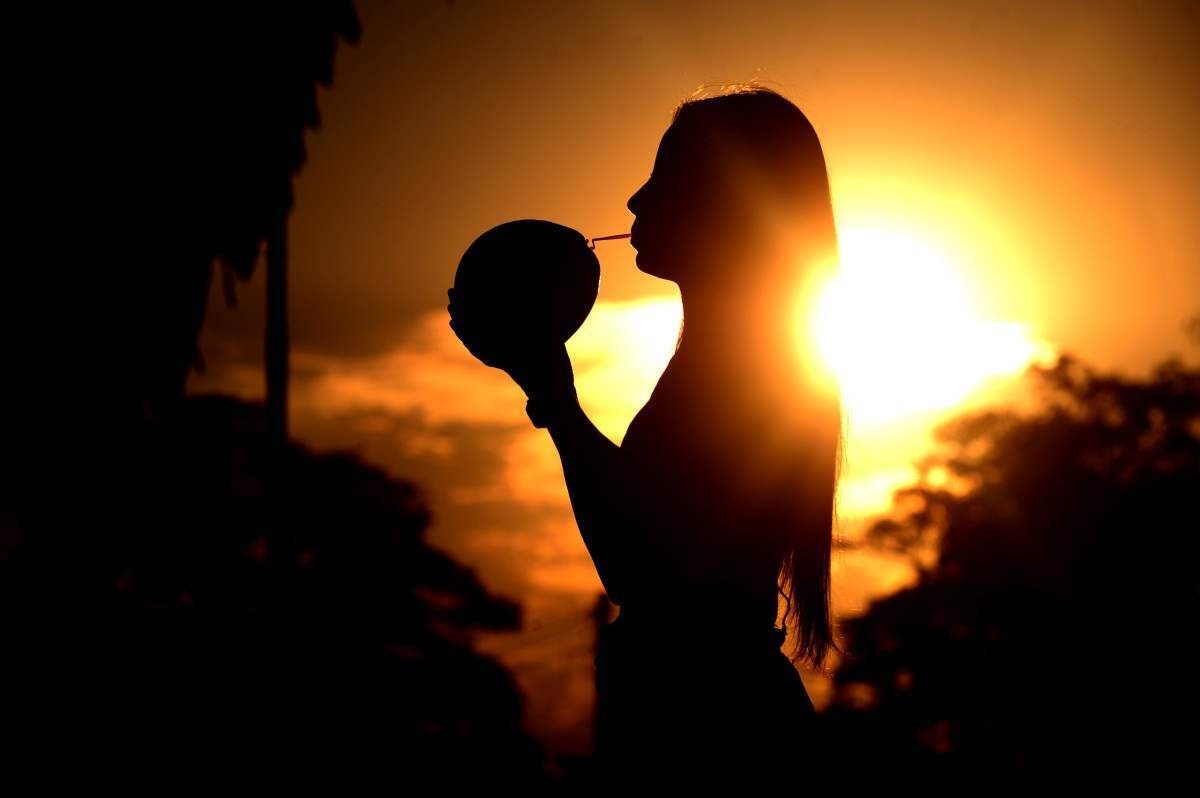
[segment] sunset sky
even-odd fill
[[[550,219],[595,236],[629,231],[626,200],[645,181],[674,106],[698,89],[754,80],[787,96],[808,114],[825,148],[843,256],[842,277],[827,292],[815,323],[816,340],[841,378],[850,406],[850,442],[841,501],[848,525],[885,508],[890,489],[908,480],[935,421],[956,410],[1013,396],[1014,376],[1032,360],[1068,350],[1099,366],[1141,371],[1171,353],[1189,354],[1182,322],[1200,309],[1200,5],[1179,3],[948,3],[442,2],[360,2],[362,41],[338,51],[333,87],[320,95],[322,126],[308,137],[309,161],[297,179],[291,230],[292,434],[312,446],[350,448],[427,490],[434,516],[429,539],[477,569],[483,582],[526,603],[527,632],[484,642],[511,666],[526,689],[531,724],[541,735],[569,741],[583,729],[591,687],[588,608],[600,586],[574,524],[553,443],[524,414],[524,395],[503,373],[474,361],[447,327],[446,292],[461,254],[476,236],[499,222],[528,217]],[[677,288],[636,270],[628,241],[598,243],[602,274],[598,305],[569,345],[583,405],[604,432],[618,442],[671,355],[680,316]],[[263,269],[227,308],[215,283],[201,343],[209,371],[192,377],[190,389],[262,397]],[[849,553],[835,563],[834,608],[847,614],[909,578],[903,564]]]

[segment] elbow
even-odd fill
[[[610,603],[619,606],[623,605],[625,600],[626,592],[625,586],[620,581],[615,579],[610,575],[605,575],[601,574],[601,583],[604,590]]]
[[[618,574],[619,569],[615,568],[608,562],[602,567],[597,562],[597,571],[601,584],[608,599],[612,604],[619,606],[623,605],[627,594],[627,580]]]

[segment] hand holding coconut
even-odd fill
[[[584,236],[568,227],[544,220],[524,219],[501,224],[479,236],[466,251],[457,268],[453,287],[448,289],[450,325],[464,345],[480,362],[507,372],[531,400],[574,399],[574,376],[565,343],[583,323],[597,300],[600,276],[599,262]]]

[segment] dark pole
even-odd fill
[[[275,455],[281,454],[287,441],[288,431],[287,405],[289,336],[287,314],[287,211],[280,213],[268,237],[267,248],[266,393],[267,430],[269,443]]]

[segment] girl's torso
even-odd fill
[[[638,588],[628,592],[617,620],[601,629],[596,655],[597,753],[613,774],[644,774],[648,768],[669,775],[700,767],[699,775],[774,773],[812,745],[816,712],[796,669],[780,648],[785,641],[776,626],[779,596],[777,582],[785,548],[753,523],[754,509],[765,500],[762,486],[773,478],[766,450],[794,445],[779,439],[777,419],[747,384],[722,385],[673,358],[648,401],[631,422],[621,446],[634,481],[650,486],[649,497],[666,490],[681,510],[678,518],[651,514],[653,531],[664,538],[658,560],[648,559]]]
[[[765,438],[771,435],[770,418],[744,399],[738,386],[707,383],[683,363],[673,357],[650,398],[633,419],[621,444],[624,469],[633,489],[645,491],[641,517],[652,519],[645,527],[663,545],[645,553],[643,576],[622,606],[624,615],[647,626],[678,625],[683,633],[690,618],[713,629],[752,630],[773,639],[779,598],[777,581],[784,549],[755,523],[755,514],[762,504],[762,485],[765,473],[758,462]]]

